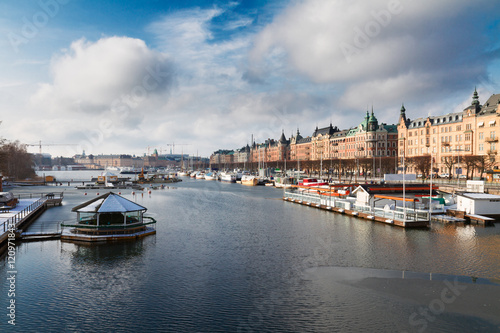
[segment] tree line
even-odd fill
[[[25,145],[17,141],[10,142],[4,139],[0,139],[0,173],[6,178],[21,180],[20,179],[32,178],[36,176],[33,166],[33,162],[31,154],[28,153]]]
[[[481,179],[483,178],[483,174],[488,170],[492,169],[495,163],[495,159],[487,155],[468,155],[460,157],[454,156],[444,156],[442,162],[447,170],[448,178],[452,177],[454,167],[460,165],[465,166],[465,175],[467,179],[472,179],[475,172],[479,173]],[[422,175],[423,179],[430,177],[431,167],[431,155],[424,155],[422,156],[408,157],[404,159],[407,166],[413,166],[416,172]],[[437,174],[440,171],[434,167],[433,173]]]

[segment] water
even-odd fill
[[[435,226],[430,230],[406,230],[280,201],[282,191],[267,187],[248,187],[211,181],[185,179],[165,189],[132,196],[132,190],[123,190],[122,195],[147,207],[149,213],[157,219],[157,234],[137,241],[102,245],[75,244],[56,241],[19,243],[16,256],[16,327],[11,327],[5,318],[0,321],[0,331],[36,332],[41,331],[214,332],[278,332],[441,331],[456,332],[500,330],[500,286],[491,284],[500,281],[500,228]],[[32,226],[33,230],[55,228],[54,221],[73,219],[72,207],[96,195],[97,190],[83,192],[61,185],[58,190],[65,190],[64,206],[50,209]],[[460,293],[453,302],[441,303],[442,290],[455,279],[459,275]],[[4,283],[0,290],[3,309],[8,306],[8,284]],[[419,311],[426,307],[435,310],[431,321],[422,316]],[[6,262],[3,258],[0,275],[7,276]],[[18,192],[42,190],[38,188],[17,188]],[[445,309],[435,307],[444,304]]]

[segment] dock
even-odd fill
[[[483,225],[493,225],[493,224],[496,220],[496,219],[489,217],[481,215],[475,214],[466,214],[465,217],[472,223]]]
[[[56,231],[58,232],[25,232],[21,233],[20,237],[22,241],[42,241],[47,240],[60,239],[61,237],[61,231]]]
[[[405,228],[425,228],[429,226],[429,211],[411,208],[404,209],[401,207],[396,207],[392,210],[387,210],[383,208],[357,204],[352,198],[327,196],[308,190],[298,190],[292,187],[284,190],[283,200],[289,202],[347,215],[363,219],[382,223]]]
[[[0,213],[0,256],[4,252],[7,247],[9,241],[22,239],[22,232],[27,228],[49,207],[57,206],[62,204],[63,196],[63,192],[59,193],[38,193],[20,194],[16,195],[19,201],[15,208],[4,210]]]

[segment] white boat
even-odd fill
[[[218,178],[216,173],[214,172],[210,172],[206,174],[205,175],[205,180],[217,180],[217,178]]]
[[[205,174],[202,172],[198,172],[195,177],[197,179],[205,179]]]
[[[195,171],[190,174],[190,178],[196,178],[196,176],[198,173],[199,172]]]
[[[182,172],[178,172],[178,176],[183,177],[189,176],[188,175],[188,173],[186,172],[180,171]]]
[[[242,185],[251,186],[255,186],[259,183],[259,179],[255,176],[249,175],[243,175],[241,179],[241,183]]]
[[[235,183],[236,181],[236,175],[231,173],[223,172],[220,175],[220,180],[223,182]]]
[[[120,167],[116,167],[112,166],[110,167],[106,167],[106,171],[114,172],[119,173],[121,172],[121,168]]]
[[[123,167],[121,170],[120,174],[141,174],[139,173],[143,172],[142,168],[127,167]]]

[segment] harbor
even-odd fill
[[[432,300],[424,296],[401,300],[384,292],[385,282],[398,287],[398,295],[414,295],[425,289],[431,294],[442,291],[444,280],[457,281],[469,291],[451,308],[462,312],[445,311],[443,316],[436,318],[435,327],[458,327],[470,329],[479,321],[486,327],[494,327],[495,321],[486,315],[492,313],[500,272],[496,252],[498,228],[431,222],[427,228],[402,228],[317,208],[283,201],[283,190],[265,186],[245,186],[241,184],[185,178],[172,188],[132,196],[132,189],[122,192],[123,197],[147,209],[157,221],[154,235],[122,242],[95,243],[86,241],[68,242],[54,236],[49,240],[41,240],[42,234],[61,232],[61,222],[76,224],[78,214],[72,210],[86,202],[99,198],[96,189],[86,193],[69,186],[57,187],[64,190],[63,204],[45,211],[24,232],[27,239],[17,242],[17,270],[24,273],[17,276],[18,300],[24,304],[19,316],[25,330],[31,331],[48,320],[54,328],[72,327],[89,330],[95,322],[112,331],[112,324],[97,313],[81,311],[91,305],[100,312],[113,310],[110,299],[121,303],[124,308],[135,305],[134,312],[116,313],[116,319],[134,330],[154,329],[158,325],[171,325],[175,331],[198,330],[224,330],[266,327],[285,324],[299,311],[317,315],[294,320],[298,328],[314,328],[318,331],[335,324],[347,324],[359,317],[353,312],[346,311],[346,307],[358,306],[361,311],[373,314],[359,321],[359,327],[366,325],[382,330],[388,325],[399,331],[411,329],[408,319],[412,312]],[[259,326],[249,326],[252,321],[236,319],[255,312],[263,315]],[[383,306],[386,299],[400,308],[397,314],[386,313]],[[50,296],[54,299],[49,304],[50,314],[34,305]],[[463,320],[467,304],[491,304],[480,311],[468,310]],[[273,304],[278,317],[259,310],[262,304]],[[344,319],[332,318],[331,309],[343,312]],[[71,309],[72,300],[78,295],[80,302],[76,309]],[[343,308],[331,302],[338,296],[344,301]],[[196,312],[184,312],[183,306],[197,308]],[[39,235],[39,240],[28,240],[30,233]],[[32,187],[33,196],[39,196],[39,187]],[[368,287],[360,294],[358,285]],[[143,312],[138,321],[137,311]],[[211,313],[218,313],[215,321]],[[38,280],[35,287],[32,276]],[[7,292],[2,285],[0,292]],[[54,189],[47,186],[44,191]]]

